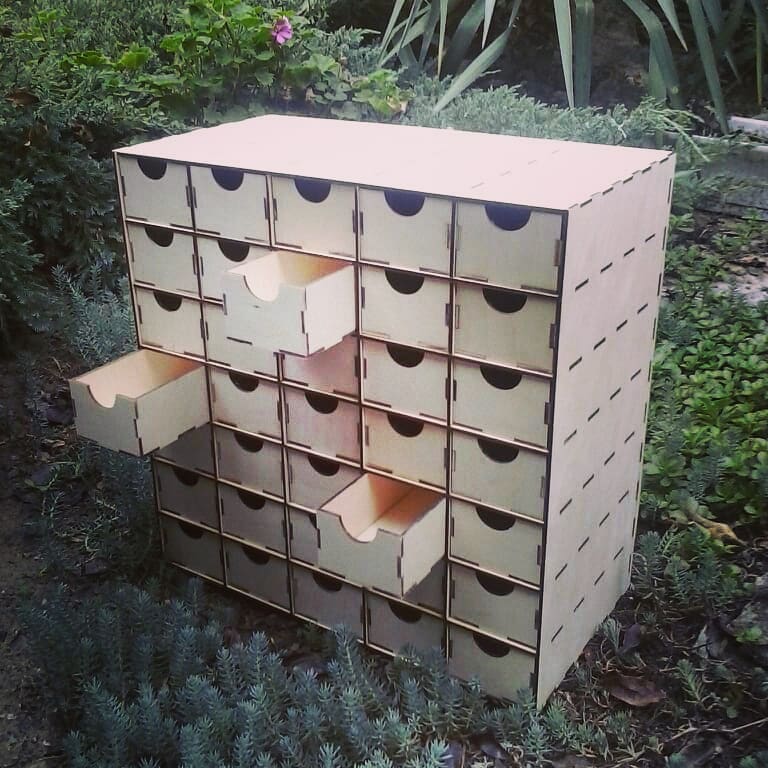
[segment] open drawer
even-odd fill
[[[172,443],[183,433],[207,423],[209,418],[204,366],[193,361],[150,350],[138,350],[70,381],[70,386],[75,412],[75,422],[78,433],[106,447],[135,455],[143,455]]]
[[[319,543],[318,566],[326,570],[337,573],[363,586],[380,589],[401,597],[427,576],[435,563],[445,555],[445,497],[438,493],[406,484],[392,479],[366,473],[325,504],[317,513]]]
[[[354,266],[332,259],[300,253],[273,251],[266,255],[225,273],[223,280],[226,331],[229,337],[249,342],[266,349],[306,356],[335,345],[356,328]]]

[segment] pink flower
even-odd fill
[[[271,31],[271,35],[273,39],[278,45],[282,46],[287,40],[291,39],[293,32],[292,27],[287,17],[282,17],[276,20]]]

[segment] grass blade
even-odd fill
[[[573,44],[570,0],[553,0],[561,60],[568,102],[570,107],[574,107],[573,62]]]
[[[671,26],[682,46],[684,50],[688,51],[686,42],[683,35],[675,6],[674,0],[658,0],[658,4]]]
[[[484,19],[482,41],[482,47],[485,47],[492,17],[495,9],[496,0],[485,0]]]
[[[698,50],[713,103],[718,122],[723,133],[728,133],[726,109],[716,62],[709,34],[707,21],[701,0],[687,0],[688,7],[692,22]]]
[[[673,106],[679,109],[683,108],[679,79],[672,52],[663,27],[659,18],[648,7],[642,0],[623,0],[624,4],[635,14],[645,28],[649,36],[651,48],[663,80],[668,98]]]
[[[574,100],[576,106],[587,106],[590,100],[592,65],[592,45],[594,29],[594,0],[575,0],[574,17],[574,56],[573,60],[574,72]]]
[[[494,40],[455,78],[446,92],[433,108],[433,112],[437,113],[458,96],[476,80],[485,73],[488,67],[492,65],[504,50],[520,7],[522,0],[515,0],[506,29]]]

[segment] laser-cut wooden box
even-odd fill
[[[168,411],[163,433],[181,437],[153,457],[165,554],[175,564],[284,611],[326,626],[344,621],[367,645],[391,654],[404,644],[443,645],[451,671],[462,678],[477,675],[491,694],[508,698],[529,685],[541,706],[629,583],[652,356],[675,159],[666,152],[429,129],[270,115],[117,150],[116,163],[140,347],[200,369],[195,397],[207,403],[208,424]],[[381,583],[405,584],[406,563],[372,561],[370,579],[356,539],[356,568],[345,569],[342,522],[335,528],[332,552],[324,549],[317,513],[367,473],[425,489],[438,498],[444,541],[419,562],[418,573],[431,572],[404,595],[381,591]],[[318,319],[289,308],[249,313],[231,289],[242,274],[268,274],[254,262],[301,252],[301,264],[335,264],[336,270],[302,268],[302,280],[280,271],[280,287],[251,285],[249,300],[261,301],[295,284],[306,304],[316,288],[305,276],[352,274],[326,294],[319,314],[346,334],[341,342],[298,343],[291,355],[276,341],[289,332],[306,340],[318,330]],[[100,401],[97,428],[79,412],[78,427],[86,438],[103,439],[107,403]],[[126,443],[133,452],[145,453],[137,432]],[[412,552],[410,548],[371,547],[372,553]],[[336,316],[354,306],[354,322]],[[258,329],[264,313],[273,325]],[[355,572],[357,583],[339,576]],[[163,386],[173,396],[174,379]]]

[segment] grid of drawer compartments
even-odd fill
[[[344,622],[372,648],[392,653],[406,645],[443,648],[454,675],[479,678],[493,696],[509,697],[529,685],[541,705],[628,584],[639,488],[639,475],[673,162],[665,154],[566,211],[365,185],[365,168],[356,182],[281,175],[276,167],[250,171],[154,158],[150,145],[116,155],[140,352],[72,381],[79,432],[115,449],[152,455],[165,557],[178,566],[324,627]]]

